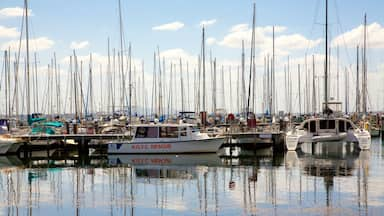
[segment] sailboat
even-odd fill
[[[23,140],[16,138],[12,137],[12,136],[9,129],[9,121],[7,120],[2,122],[6,125],[8,130],[7,131],[1,130],[0,131],[0,154],[3,154],[16,153],[21,145],[22,145]],[[29,67],[29,45],[28,24],[28,1],[26,0],[24,2],[25,16],[25,20],[26,40],[26,52],[27,56],[26,61],[27,67],[27,97],[26,95],[27,101],[27,111],[28,121],[32,118],[30,114],[30,96]]]
[[[328,0],[325,0],[326,5],[325,44],[325,79],[324,83],[325,101],[323,105],[323,109],[324,117],[318,117],[306,120],[297,127],[293,128],[287,132],[285,139],[286,147],[289,151],[294,151],[300,143],[309,142],[318,142],[341,141],[353,142],[358,143],[358,147],[363,150],[370,149],[371,139],[371,135],[367,130],[359,128],[348,119],[340,117],[338,118],[334,116],[334,112],[329,105],[333,105],[328,102]]]

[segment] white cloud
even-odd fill
[[[216,19],[213,19],[209,20],[202,20],[200,23],[201,28],[203,26],[207,27],[207,26],[215,24],[217,20]]]
[[[19,36],[20,33],[18,32],[16,28],[11,28],[5,27],[0,25],[0,37],[6,37],[10,38],[11,37],[15,37]]]
[[[11,8],[6,8],[0,9],[0,18],[15,17],[19,17],[23,16],[24,11],[25,9],[18,7],[15,7]],[[29,16],[33,16],[32,11],[31,9],[28,9],[28,14]]]
[[[98,69],[98,68],[101,64],[104,68],[108,65],[108,56],[97,53],[92,53],[92,64],[95,66],[97,66],[97,71]],[[78,62],[83,62],[83,65],[89,65],[90,55],[76,55]],[[132,64],[139,72],[141,69],[142,61],[141,59],[133,58],[132,59]],[[68,55],[60,60],[60,63],[67,65],[70,63],[70,58]]]
[[[197,59],[197,57],[190,54],[183,49],[181,48],[174,48],[176,49],[171,49],[165,50],[159,53],[162,59],[163,57],[167,60],[172,61],[179,61],[180,57],[184,62],[186,60],[190,62],[198,60]]]
[[[321,39],[312,40],[308,39],[303,36],[299,34],[289,34],[281,35],[287,28],[283,26],[275,26],[275,34],[281,34],[275,36],[275,48],[281,52],[287,54],[287,51],[293,50],[297,50],[314,47],[321,43]],[[230,28],[229,32],[218,44],[225,47],[236,48],[241,48],[243,39],[244,40],[245,46],[249,48],[251,41],[252,30],[248,24],[239,24]],[[266,26],[262,27],[256,27],[255,32],[255,46],[265,51],[272,50],[272,38],[273,26]]]
[[[206,41],[207,45],[211,45],[215,44],[217,40],[215,39],[217,38],[210,37],[206,39]]]
[[[38,37],[40,38],[35,38],[29,39],[30,49],[32,51],[37,51],[49,49],[54,45],[54,41],[53,41],[46,37]],[[3,50],[10,48],[12,49],[10,50],[14,50],[18,49],[20,43],[19,40],[14,40],[7,42],[2,45],[1,48]],[[25,40],[23,40],[21,41],[22,51],[25,51]]]
[[[276,42],[275,46],[277,47],[286,48],[290,50],[297,50],[315,47],[321,43],[322,39],[310,40],[299,34],[293,34],[291,35],[284,35],[277,37],[275,42]]]
[[[184,27],[184,23],[177,21],[175,22],[169,23],[153,27],[152,30],[157,31],[176,31]]]
[[[76,49],[76,50],[85,48],[85,47],[89,46],[89,42],[88,41],[84,41],[76,42],[78,41],[73,41],[72,43],[71,41],[70,48],[72,49]]]
[[[248,31],[246,30],[248,30],[248,24],[238,24],[236,25],[231,27],[230,32]]]
[[[345,46],[349,48],[353,48],[362,43],[363,41],[364,26],[362,25],[361,25],[357,27],[334,38],[331,44],[334,47],[338,45],[341,46]],[[367,26],[367,32],[368,44],[369,48],[384,48],[384,27],[382,26],[378,23],[375,22]]]

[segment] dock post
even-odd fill
[[[83,166],[89,164],[89,145],[88,145],[90,140],[84,138],[84,136],[81,136],[81,138],[78,138],[77,141],[79,157],[79,165]]]

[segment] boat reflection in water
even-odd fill
[[[297,215],[301,214],[310,215],[378,215],[384,210],[384,187],[382,183],[384,167],[381,141],[373,140],[371,151],[360,151],[355,145],[346,143],[327,143],[303,144],[300,150],[279,154],[270,149],[251,151],[238,148],[225,148],[217,154],[198,154],[102,155],[78,156],[76,152],[63,157],[61,153],[47,154],[46,159],[40,154],[31,154],[33,158],[0,157],[0,215],[176,215]]]
[[[312,187],[314,199],[313,203],[322,202],[321,198],[325,197],[326,211],[323,213],[333,213],[341,211],[352,211],[345,208],[348,205],[353,206],[353,203],[344,204],[339,200],[349,200],[352,196],[347,193],[357,193],[357,206],[360,214],[368,213],[368,183],[370,154],[370,150],[360,150],[357,144],[345,142],[320,142],[316,143],[305,143],[296,151],[287,151],[285,159],[285,164],[287,169],[293,169],[299,166],[301,174],[299,179],[300,195],[300,201],[305,196],[300,193],[308,189],[308,183],[306,183],[306,189],[303,189],[303,178],[308,179],[302,175],[313,177]],[[351,182],[349,178],[357,178],[357,185]],[[323,184],[323,188],[319,184],[319,182]]]

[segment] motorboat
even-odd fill
[[[203,133],[193,124],[182,123],[178,124],[165,124],[143,124],[131,126],[133,130],[133,136],[131,140],[115,140],[108,143],[108,154],[123,154],[130,153],[134,154],[139,153],[200,153],[216,152],[223,143],[225,138],[222,136],[210,137],[207,133]]]
[[[285,140],[286,146],[289,151],[293,151],[296,150],[298,145],[302,143],[321,142],[328,142],[341,141],[354,142],[358,143],[359,149],[366,150],[370,148],[371,140],[371,135],[367,130],[358,128],[353,122],[347,119],[343,118],[323,117],[325,118],[316,118],[308,119],[303,122],[298,126],[292,129],[287,132]]]

